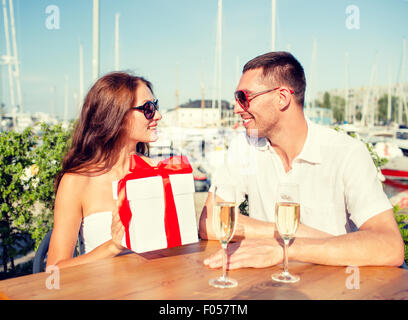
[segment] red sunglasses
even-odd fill
[[[250,101],[259,96],[266,93],[274,91],[281,88],[282,87],[277,87],[275,88],[263,91],[248,95],[244,90],[239,90],[235,92],[235,98],[238,103],[243,109],[244,111],[248,110],[250,105]],[[288,89],[292,95],[294,91],[290,89]]]

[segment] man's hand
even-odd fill
[[[276,265],[283,261],[283,248],[277,240],[273,238],[267,239],[257,239],[245,240],[229,244],[227,251],[228,255],[227,262],[227,269],[235,269],[247,267],[262,268]],[[211,268],[218,268],[222,266],[222,259],[223,249],[204,260],[204,265],[205,265]]]

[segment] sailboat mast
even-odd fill
[[[240,79],[239,61],[239,56],[236,56],[235,75],[235,85],[232,91],[235,91],[236,85],[237,87]],[[234,112],[232,112],[231,119],[230,118],[230,123],[234,124],[233,119],[234,121]],[[234,100],[233,98],[232,102],[234,105],[234,107],[237,103],[234,96]]]
[[[310,109],[313,107],[313,98],[312,98],[314,87],[315,71],[315,67],[317,52],[317,45],[316,38],[313,38],[312,58],[311,65],[309,88],[306,93],[307,94],[306,99],[306,108],[308,104]]]
[[[55,116],[55,86],[51,86],[50,91],[51,95],[50,112],[51,117],[54,118]]]
[[[221,70],[222,62],[221,64],[222,50],[221,46],[222,44],[222,0],[218,0],[217,19],[217,23],[216,44],[215,48],[214,71],[214,75],[213,80],[214,88],[212,102],[212,109],[215,110],[215,101],[217,98],[218,104],[218,121],[218,125],[221,125],[221,117],[222,113],[221,102],[221,76],[222,78]]]
[[[217,84],[217,51],[218,49],[216,44],[215,56],[214,63],[214,67],[213,84],[213,90],[212,99],[211,108],[214,109],[215,109],[216,92]]]
[[[344,94],[345,104],[345,119],[347,122],[351,122],[350,116],[349,103],[349,98],[348,100],[349,93],[348,82],[349,78],[348,71],[348,52],[346,52],[345,55],[345,90]]]
[[[8,25],[8,17],[6,5],[6,0],[2,0],[3,7],[4,25],[5,30],[6,48],[6,62],[8,66],[9,81],[10,95],[10,101],[12,114],[12,118],[13,128],[16,128],[17,122],[16,124],[15,105],[14,87],[13,76],[12,64],[11,60],[12,60],[10,49],[10,43]]]
[[[272,17],[271,22],[272,20],[271,29],[271,51],[275,51],[275,45],[276,37],[275,38],[276,31],[276,27],[275,29],[276,23],[276,0],[271,0],[272,13]]]
[[[118,71],[119,69],[119,18],[120,14],[116,12],[115,17],[115,70]]]
[[[205,106],[205,95],[203,73],[203,63],[201,63],[201,108],[204,108]]]
[[[376,85],[377,80],[378,64],[378,51],[376,55],[376,60],[374,70],[374,75],[373,82],[371,86],[372,89],[374,93],[372,102],[371,103],[371,125],[373,126],[375,122],[376,116],[378,112],[378,89]]]
[[[391,121],[391,110],[392,106],[391,89],[391,68],[389,64],[388,67],[388,89],[387,106],[387,123],[388,125]]]
[[[84,75],[83,68],[84,70],[83,59],[83,46],[81,42],[79,45],[79,69],[80,67],[79,74],[79,101],[78,106],[79,110],[81,109],[81,105],[83,101],[84,95]]]
[[[236,68],[235,73],[236,73],[235,76],[236,77],[235,81],[235,85],[239,85],[238,84],[240,78],[239,63],[239,56],[236,56],[236,64],[235,68],[236,66],[235,70]]]
[[[222,121],[222,105],[221,101],[222,81],[222,0],[219,0],[218,3],[218,30],[217,28],[218,34],[218,49],[219,47],[218,54],[218,98],[219,118],[219,125],[221,125]]]
[[[68,111],[69,93],[69,80],[68,75],[65,75],[65,91],[64,108],[64,114],[63,119],[64,123],[67,123],[68,119]]]
[[[403,88],[403,84],[405,72],[406,54],[406,39],[403,40],[402,55],[402,60],[400,72],[398,87],[399,94],[399,98],[398,119],[398,123],[401,124],[403,123],[403,103],[405,102]],[[405,105],[405,110],[406,108],[406,103]],[[408,113],[407,116],[408,118]]]
[[[180,125],[179,122],[179,74],[179,65],[180,64],[176,63],[176,87],[175,91],[176,103],[176,109],[175,107],[176,115],[176,122],[178,126]]]
[[[93,66],[93,81],[97,80],[99,76],[99,0],[93,0],[93,58],[92,62]]]
[[[16,33],[15,28],[14,15],[13,0],[9,0],[10,21],[12,38],[13,50],[13,58],[15,70],[14,75],[16,82],[17,96],[20,114],[21,113],[23,112],[22,99],[20,80],[20,74],[18,56],[17,46],[16,39]]]
[[[218,61],[218,9],[217,11],[217,24],[216,43],[215,47],[214,64],[213,85],[213,87],[212,102],[211,107],[214,111],[215,107],[215,103],[217,91],[217,79]]]
[[[203,62],[201,62],[201,126],[204,127],[204,119],[205,101],[205,90],[204,85],[203,68]]]
[[[370,99],[371,93],[373,89],[374,80],[376,76],[377,63],[378,59],[378,52],[376,55],[376,60],[372,67],[371,72],[369,86],[365,95],[363,106],[362,117],[362,123],[364,126],[371,125],[374,118],[373,115],[373,109],[370,105],[372,99]]]
[[[377,85],[378,64],[378,59],[377,58],[375,70],[374,87],[374,94],[373,98],[374,100],[372,104],[372,116],[373,126],[377,120],[378,123],[379,119],[379,110],[378,106],[379,94],[379,89]]]

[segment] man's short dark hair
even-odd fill
[[[304,107],[304,98],[306,86],[305,74],[302,66],[293,55],[287,52],[269,52],[253,59],[246,63],[243,69],[243,73],[250,70],[261,68],[263,69],[263,76],[269,78],[275,86],[286,85],[295,92],[294,95],[296,101],[300,106]]]

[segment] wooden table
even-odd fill
[[[362,267],[347,271],[347,267],[333,267],[294,262],[290,262],[289,268],[291,272],[300,276],[301,280],[295,284],[281,284],[271,280],[271,274],[282,269],[280,265],[274,267],[259,269],[248,268],[230,271],[229,275],[238,281],[238,287],[230,289],[216,289],[208,285],[209,279],[220,275],[222,271],[218,269],[209,269],[202,264],[203,259],[220,248],[218,241],[200,241],[199,243],[176,248],[161,250],[140,256],[135,254],[129,254],[79,266],[61,269],[59,276],[59,289],[47,289],[47,281],[52,273],[41,273],[0,281],[0,293],[12,299],[127,299],[182,300],[257,299],[261,300],[274,299],[408,299],[408,270],[389,267]],[[350,289],[350,284],[360,288]],[[357,272],[359,272],[359,281],[356,280]]]

